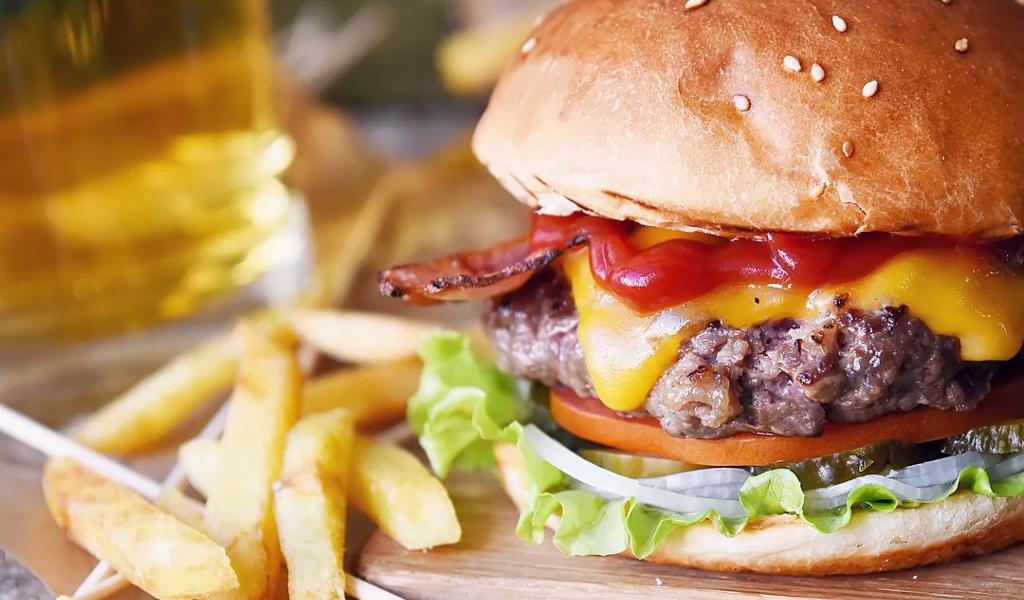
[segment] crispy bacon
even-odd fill
[[[526,236],[483,250],[456,254],[433,261],[393,267],[379,274],[379,287],[383,295],[402,299],[413,304],[426,304],[450,301],[465,301],[489,298],[508,293],[522,286],[537,271],[549,265],[567,250],[585,242],[587,237],[581,235],[574,238],[561,247],[532,250]]]

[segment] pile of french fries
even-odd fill
[[[173,474],[154,498],[148,498],[67,458],[50,459],[44,471],[44,491],[51,514],[67,535],[123,580],[158,598],[270,599],[277,598],[331,600],[353,595],[352,580],[344,571],[346,512],[350,505],[367,516],[378,528],[407,549],[426,549],[460,541],[461,530],[448,492],[415,455],[397,445],[380,441],[368,434],[403,419],[406,402],[416,389],[420,368],[414,354],[426,325],[408,320],[367,314],[293,309],[281,314],[262,314],[239,323],[231,335],[218,338],[175,359],[74,428],[72,438],[105,454],[130,455],[159,444],[231,388],[217,421],[201,436],[179,447],[177,469],[192,487],[191,497],[172,484]],[[310,347],[350,366],[317,378],[304,375],[299,356]],[[101,598],[96,590],[81,590],[74,598]]]

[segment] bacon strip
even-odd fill
[[[433,261],[393,267],[379,274],[379,287],[382,294],[389,297],[400,298],[412,304],[428,304],[440,302],[477,300],[489,298],[508,293],[524,285],[535,272],[549,265],[567,250],[586,242],[586,237],[581,235],[568,242],[564,247],[551,248],[531,251],[528,237],[519,238],[484,250],[456,254]]]

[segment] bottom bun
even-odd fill
[[[960,492],[942,502],[887,512],[856,512],[847,527],[829,534],[821,533],[793,515],[776,516],[750,523],[742,533],[731,538],[721,534],[712,525],[705,523],[681,528],[668,537],[646,561],[717,571],[735,571],[795,575],[861,574],[902,569],[994,552],[1024,539],[1024,498],[992,498],[971,492]],[[528,482],[522,460],[514,446],[502,445],[496,449],[499,476],[509,496],[521,509],[528,497]],[[557,526],[557,518],[548,522],[549,529]]]

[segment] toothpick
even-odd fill
[[[111,570],[105,561],[100,561],[94,569],[80,585],[76,591],[72,594],[73,600],[80,600],[87,597],[87,595],[100,588],[102,583],[106,583],[104,580],[110,576]]]
[[[127,584],[126,580],[118,574],[114,574],[107,577],[85,592],[76,591],[70,600],[103,600],[117,593],[125,588]],[[107,564],[103,562],[99,564]]]
[[[160,485],[121,464],[78,443],[4,405],[0,405],[0,432],[50,457],[69,457],[95,472],[134,491],[144,497],[152,499],[159,495]]]
[[[366,581],[355,577],[349,574],[345,574],[345,590],[346,594],[360,600],[402,600],[402,598],[386,590]]]

